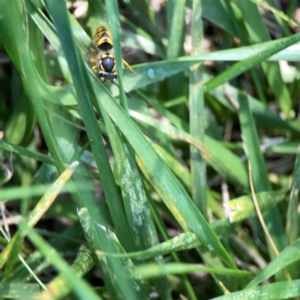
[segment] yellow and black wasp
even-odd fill
[[[94,65],[91,70],[97,70],[99,71],[98,75],[100,79],[103,83],[112,83],[117,85],[117,75],[116,62],[114,54],[110,52],[113,47],[113,43],[111,34],[108,28],[104,26],[98,26],[95,31],[93,39],[95,45],[100,52],[99,53],[96,59],[92,59],[90,60]],[[123,58],[123,63],[126,67],[130,69],[131,72],[136,73]]]
[[[100,51],[96,60],[91,58],[91,62],[95,64],[92,69],[98,69],[99,71],[98,75],[101,81],[105,83],[114,83],[117,78],[116,62],[113,53],[109,52],[113,46],[112,37],[110,31],[106,27],[102,26],[98,26],[95,31],[93,39],[95,45]]]

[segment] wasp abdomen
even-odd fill
[[[110,32],[107,28],[103,26],[99,26],[98,28],[97,26],[94,36],[94,42],[97,47],[101,50],[103,51],[107,51],[111,50],[113,46],[112,37]]]

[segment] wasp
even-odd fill
[[[114,54],[110,52],[113,47],[113,43],[111,33],[109,29],[104,26],[98,26],[95,31],[93,41],[99,51],[99,53],[96,59],[92,59],[89,61],[95,65],[91,69],[94,70],[99,69],[98,75],[100,79],[103,83],[111,83],[116,84],[117,75],[116,62]],[[124,59],[122,59],[123,63],[132,73],[137,74]]]

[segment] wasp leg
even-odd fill
[[[122,59],[124,65],[135,75],[137,75],[137,71],[136,73],[127,62],[125,59]]]
[[[97,59],[96,61],[93,57],[92,59],[91,57],[90,62],[92,65],[91,69],[95,74],[95,71],[97,71],[99,67],[99,64]]]

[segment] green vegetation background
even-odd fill
[[[3,59],[0,66],[0,117],[3,137],[0,141],[1,157],[1,184],[2,238],[0,296],[4,298],[63,299],[68,295],[74,299],[185,299],[286,299],[299,296],[299,215],[298,211],[299,167],[299,43],[298,24],[291,19],[298,1],[292,1],[282,10],[271,0],[259,4],[246,0],[180,1],[161,1],[159,10],[155,12],[149,1],[89,0],[82,5],[88,4],[86,14],[76,19],[75,4],[68,10],[65,1],[0,0],[0,37]],[[94,47],[91,37],[97,25],[106,25],[111,29],[118,73],[118,86],[103,85],[91,70],[87,56]],[[123,68],[121,44],[137,50],[132,55],[136,75]],[[203,49],[208,40],[214,51],[207,52]],[[184,41],[190,48],[190,55],[184,55]]]

